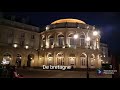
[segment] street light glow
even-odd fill
[[[75,34],[74,37],[74,39],[77,39],[78,38],[78,34]]]
[[[90,41],[90,37],[88,37],[87,36],[86,41]]]
[[[19,45],[15,44],[12,46],[16,48],[16,47]]]
[[[46,30],[49,30],[49,26],[46,26]]]
[[[93,31],[93,35],[96,36],[99,34],[98,31]]]
[[[28,46],[25,46],[26,49],[28,49]]]

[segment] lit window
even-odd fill
[[[21,36],[22,38],[25,37],[25,33],[21,33]]]
[[[68,42],[70,47],[74,45],[75,45],[75,41],[73,35],[74,34],[70,34],[68,37]]]
[[[16,44],[14,44],[13,47],[15,47],[15,48],[19,46]]]
[[[54,38],[55,37],[51,36],[49,38],[49,45],[51,48],[54,43]]]
[[[80,38],[80,46],[84,46],[85,44],[85,35],[81,35]]]
[[[33,34],[31,37],[31,39],[34,39],[35,38]]]
[[[30,46],[25,46],[26,49],[30,48],[28,47]]]
[[[59,35],[58,38],[58,44],[59,46],[63,46],[64,44],[64,36],[63,35]]]

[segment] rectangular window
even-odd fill
[[[70,38],[70,45],[74,45],[74,39],[72,38]]]
[[[8,32],[8,37],[13,37],[13,32]]]
[[[23,46],[24,45],[24,41],[20,41],[20,45]]]
[[[84,39],[80,39],[82,40],[79,42],[81,42],[81,46],[84,46],[85,44]]]
[[[33,47],[34,43],[33,41],[29,42],[31,43],[31,47]]]
[[[64,45],[63,44],[63,38],[60,38],[58,39],[59,45],[60,46]]]
[[[54,39],[52,37],[50,40],[50,45],[53,45]]]
[[[36,37],[33,35],[32,34],[31,39],[34,39]]]
[[[25,37],[25,33],[21,33],[21,38]]]

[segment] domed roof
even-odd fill
[[[51,24],[63,23],[67,22],[72,23],[78,23],[87,24],[85,22],[77,19],[67,18],[69,19],[60,19],[53,22]]]

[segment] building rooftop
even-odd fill
[[[60,19],[53,22],[50,24],[53,24],[64,23],[68,22],[66,23],[77,23],[86,24],[84,21],[76,19],[69,18],[67,19]]]

